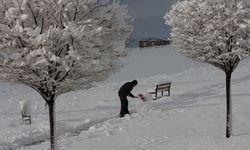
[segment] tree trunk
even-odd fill
[[[231,93],[231,76],[232,72],[227,72],[225,73],[226,75],[226,138],[230,138],[232,133],[232,108]]]
[[[56,150],[56,137],[55,130],[56,132],[55,119],[55,103],[54,98],[51,98],[49,102],[48,101],[49,110],[49,114],[50,130],[50,136],[51,150]]]

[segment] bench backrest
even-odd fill
[[[20,101],[21,112],[22,116],[30,116],[31,114],[31,104],[30,100],[25,100],[27,101]]]
[[[158,92],[165,91],[169,90],[171,85],[171,82],[166,82],[168,83],[161,83],[156,85],[156,89]]]

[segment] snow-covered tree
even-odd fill
[[[231,75],[241,60],[250,54],[250,0],[182,0],[184,1],[179,1],[172,7],[171,11],[167,13],[165,17],[166,21],[172,28],[171,34],[172,42],[178,52],[194,60],[201,62],[208,63],[225,72],[226,80],[226,114],[227,112],[226,121],[226,136],[228,139],[231,135],[232,129],[232,120],[231,87]]]
[[[51,149],[55,149],[55,133],[54,112],[55,101],[58,96],[72,90],[89,88],[96,82],[106,79],[109,75],[121,66],[119,62],[120,58],[126,56],[127,51],[124,47],[126,39],[132,31],[131,19],[127,14],[127,10],[125,5],[120,5],[117,1],[111,0],[0,0],[0,79],[27,85],[40,93],[40,94],[49,106],[50,127]]]

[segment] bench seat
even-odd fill
[[[156,84],[156,88],[152,91],[148,92],[151,94],[154,94],[155,96],[154,100],[155,100],[160,97],[158,97],[158,92],[162,92],[161,93],[162,98],[164,95],[164,91],[168,92],[166,93],[168,94],[164,96],[170,96],[170,92],[171,82],[162,82],[164,83],[160,83]]]

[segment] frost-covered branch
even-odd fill
[[[126,56],[125,41],[132,30],[131,19],[127,14],[126,7],[115,1],[103,0],[8,0],[0,0],[0,79],[27,85],[37,91],[42,96],[49,108],[51,150],[55,150],[55,123],[54,119],[55,107],[54,109],[56,97],[64,93],[79,89],[86,89],[91,87],[96,82],[104,80],[113,72],[121,67],[119,61],[120,57]]]
[[[203,62],[207,62],[211,63],[215,65],[221,69],[225,69],[229,67],[225,67],[221,68],[221,66],[227,65],[231,64],[229,60],[234,59],[238,60],[247,57],[249,54],[250,50],[248,45],[250,45],[249,39],[250,23],[250,5],[248,0],[232,0],[228,1],[220,0],[214,1],[204,0],[200,1],[196,0],[184,0],[174,5],[172,9],[165,17],[168,24],[172,27],[172,31],[171,35],[174,45],[179,52],[195,60]],[[231,65],[235,65],[238,63],[234,63],[233,64],[234,60]]]
[[[226,85],[226,108],[227,112],[226,121],[226,137],[229,138],[232,133],[232,114],[231,109],[232,105],[231,98],[231,75],[237,66],[241,59],[249,57],[250,53],[250,0],[182,0],[184,1],[179,1],[173,6],[171,11],[165,15],[166,22],[172,27],[171,37],[173,45],[176,47],[177,51],[194,60],[210,64],[221,70],[225,73]]]
[[[77,0],[45,0],[41,1],[37,0],[18,0],[0,0],[1,4],[0,16],[2,19],[0,22],[0,34],[1,58],[3,63],[1,66],[2,79],[24,83],[32,86],[45,91],[52,91],[55,87],[56,97],[66,91],[83,87],[82,84],[88,84],[88,86],[93,82],[103,80],[112,72],[120,67],[118,56],[125,56],[127,50],[123,47],[125,44],[125,40],[131,32],[132,28],[130,24],[130,18],[127,14],[126,7],[116,2],[105,0],[101,1],[91,0],[87,1]],[[16,76],[23,73],[22,79]]]
[[[31,7],[29,3],[27,3],[27,5],[32,15],[32,17],[36,26],[38,27],[37,17]]]

